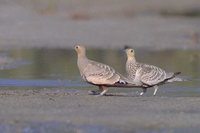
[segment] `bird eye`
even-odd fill
[[[133,50],[131,50],[131,53],[133,53]]]
[[[78,49],[78,46],[74,47],[77,49]]]

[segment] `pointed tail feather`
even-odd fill
[[[178,82],[185,81],[185,80],[178,77],[174,77],[174,78],[168,80],[167,82]]]
[[[166,81],[169,82],[176,82],[187,81],[181,78],[177,77],[176,76],[182,73],[180,72],[175,72],[173,76],[174,77]]]
[[[175,71],[174,76],[181,74],[181,72],[176,72]]]

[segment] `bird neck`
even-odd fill
[[[127,59],[127,61],[136,62],[136,60],[134,56],[129,56]]]
[[[87,67],[85,65],[87,64],[88,60],[87,56],[85,55],[87,54],[78,54],[78,58],[77,62],[79,69]]]
[[[86,55],[86,53],[85,52],[81,52],[78,54],[78,58],[87,58]]]

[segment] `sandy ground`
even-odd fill
[[[19,131],[27,129],[25,128],[30,128],[30,133],[32,130],[39,129],[36,131],[46,132],[49,130],[40,128],[43,127],[49,123],[54,123],[51,128],[54,130],[57,129],[62,132],[72,130],[75,132],[87,132],[88,129],[83,127],[89,127],[89,131],[100,132],[107,131],[142,132],[146,131],[150,132],[157,131],[163,132],[168,131],[177,132],[188,131],[195,131],[199,129],[200,123],[200,117],[199,113],[200,109],[200,97],[166,97],[162,96],[150,97],[125,96],[120,93],[115,96],[107,96],[99,97],[87,95],[87,91],[81,90],[79,91],[75,90],[51,89],[43,89],[38,91],[28,90],[1,90],[0,95],[0,126],[6,125],[10,125],[10,130],[2,130],[6,132],[14,130]],[[41,123],[35,126],[34,123]],[[65,127],[61,127],[62,123]]]

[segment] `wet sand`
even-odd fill
[[[122,131],[127,132],[143,132],[147,131],[150,132],[157,131],[161,132],[168,131],[176,131],[181,132],[187,129],[186,131],[195,131],[199,129],[200,121],[200,117],[199,113],[200,109],[200,97],[185,97],[145,96],[141,97],[133,96],[126,96],[118,94],[118,96],[107,96],[99,97],[88,95],[86,90],[66,90],[57,88],[59,89],[42,89],[37,91],[29,90],[1,90],[0,95],[0,126],[6,125],[12,127],[10,130],[14,129],[18,131],[23,130],[30,127],[30,131],[38,129],[37,131],[42,130],[39,132],[47,132],[47,129],[43,129],[40,127],[44,127],[50,123],[55,123],[49,128],[63,132],[67,130],[71,132],[72,128],[74,132],[87,132],[89,127],[89,131],[99,132],[103,131],[118,132]],[[33,124],[38,122],[38,125]],[[63,127],[60,125],[66,125]]]

